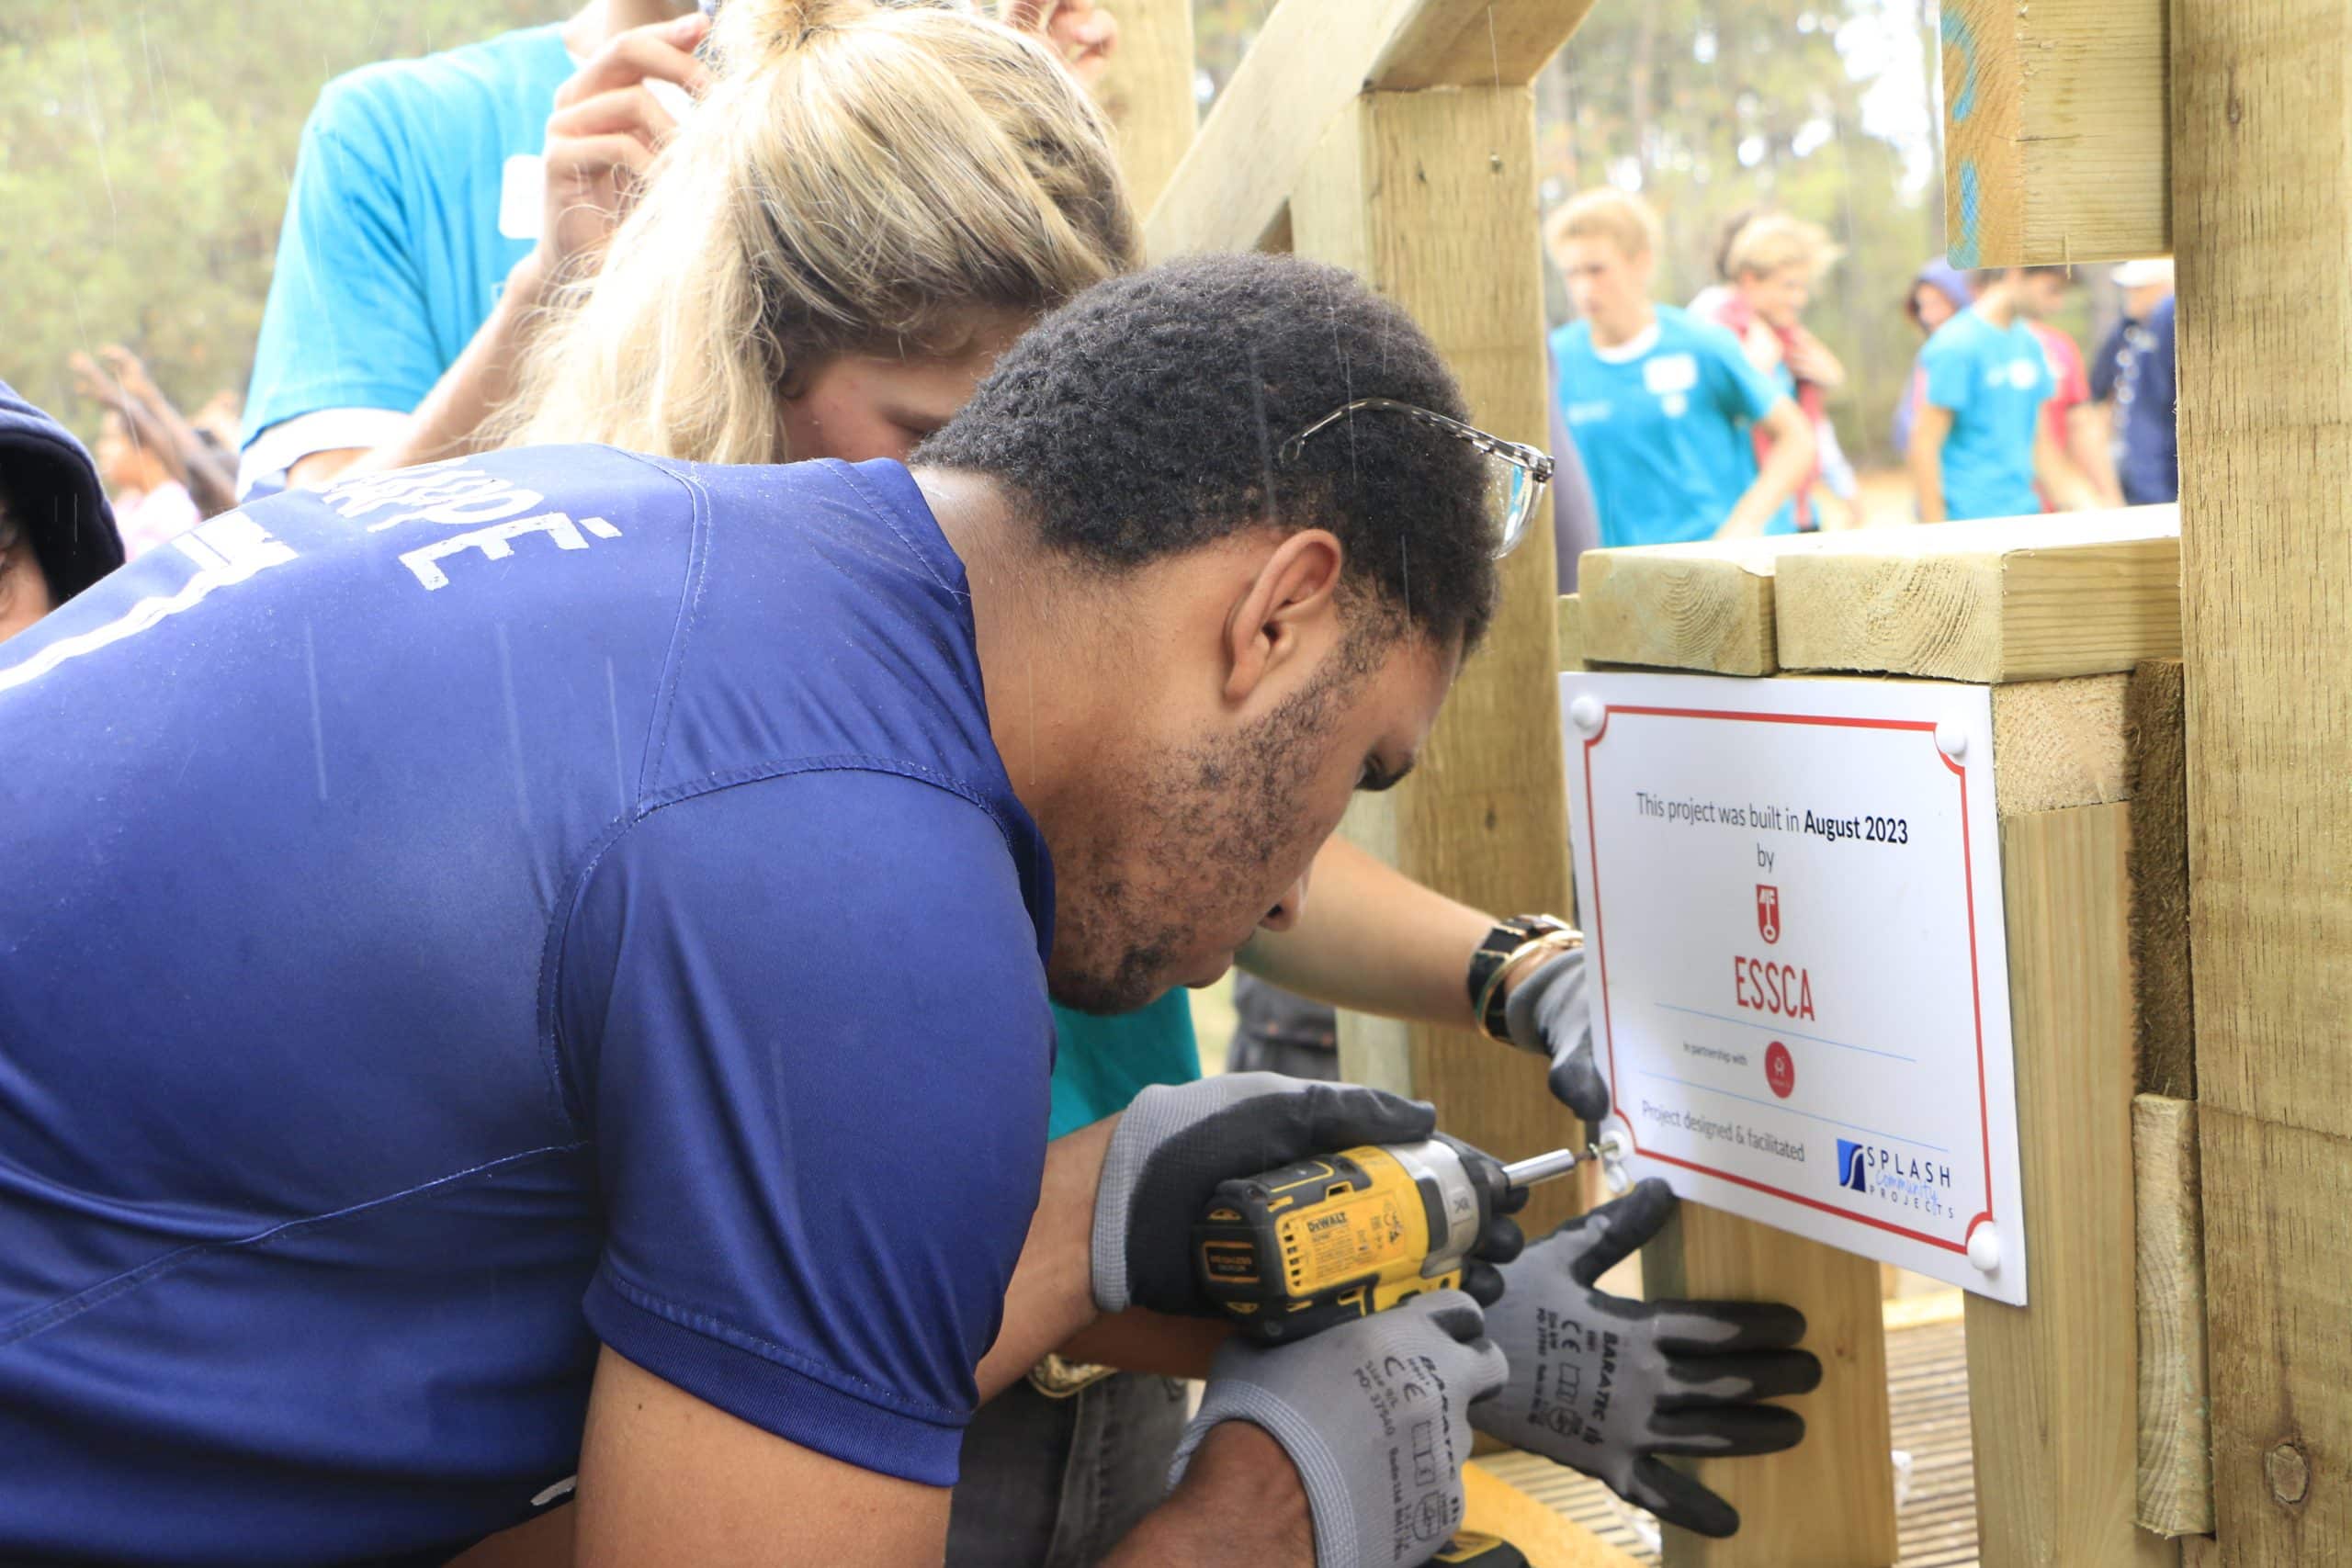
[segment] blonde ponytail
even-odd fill
[[[959,8],[859,0],[725,0],[713,25],[717,81],[663,152],[642,198],[614,234],[598,276],[561,289],[523,368],[520,391],[492,433],[520,442],[596,441],[666,456],[714,462],[787,461],[778,400],[794,380],[843,352],[951,352],[975,308],[1035,315],[1137,262],[1137,240],[1105,120],[1083,91],[1035,39]]]

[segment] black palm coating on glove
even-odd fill
[[[1589,1124],[1596,1124],[1607,1116],[1611,1106],[1611,1094],[1595,1064],[1589,1011],[1587,953],[1581,947],[1545,961],[1514,985],[1506,1006],[1507,1031],[1515,1045],[1546,1055],[1554,1062],[1547,1079],[1552,1094]]]
[[[1220,1316],[1223,1310],[1200,1289],[1194,1270],[1191,1232],[1221,1180],[1255,1176],[1304,1158],[1362,1145],[1419,1142],[1431,1135],[1436,1116],[1430,1105],[1360,1086],[1314,1082],[1257,1072],[1148,1090],[1131,1106],[1105,1156],[1094,1236],[1096,1300],[1107,1311],[1136,1305],[1179,1315]],[[1106,1280],[1106,1264],[1114,1265],[1123,1290]]]
[[[1738,1529],[1738,1513],[1712,1490],[1660,1461],[1668,1454],[1723,1457],[1779,1451],[1802,1440],[1804,1421],[1795,1412],[1760,1401],[1811,1391],[1821,1380],[1819,1360],[1794,1347],[1805,1333],[1803,1314],[1781,1303],[1632,1300],[1598,1291],[1600,1276],[1655,1237],[1677,1202],[1665,1182],[1651,1179],[1624,1196],[1565,1224],[1504,1269],[1505,1295],[1487,1312],[1487,1331],[1509,1359],[1511,1374],[1501,1394],[1473,1408],[1473,1423],[1483,1431],[1603,1480],[1622,1496],[1668,1522],[1704,1536],[1727,1537]]]

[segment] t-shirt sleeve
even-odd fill
[[[1958,341],[1947,341],[1941,332],[1924,345],[1917,361],[1924,386],[1925,402],[1956,412],[1967,408],[1976,381],[1975,360]]]
[[[1703,332],[1703,354],[1710,365],[1710,376],[1721,391],[1725,412],[1737,423],[1756,423],[1788,395],[1770,375],[1756,367],[1736,337],[1726,328],[1710,326]]]
[[[594,1146],[608,1234],[584,1312],[603,1342],[653,1374],[774,1434],[859,1467],[936,1486],[954,1483],[962,1430],[977,1403],[973,1368],[990,1345],[1039,1187],[1046,1136],[1052,1028],[1037,943],[1010,852],[993,818],[958,793],[893,773],[836,769],[740,784],[658,809],[625,831],[587,877],[564,936],[556,1006],[568,1088]]]
[[[394,105],[364,77],[330,84],[304,126],[255,352],[243,446],[285,420],[325,409],[378,409],[404,414],[415,409],[447,367],[432,330],[422,265],[401,184],[402,141],[393,130]]]
[[[2131,324],[2128,319],[2120,320],[2098,350],[2088,367],[2088,387],[2091,400],[2103,402],[2112,399],[2120,371],[2120,355],[2124,346],[2126,333]]]

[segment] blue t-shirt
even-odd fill
[[[1785,394],[1750,363],[1731,332],[1660,305],[1653,331],[1617,349],[1598,350],[1587,321],[1568,322],[1551,335],[1555,394],[1589,478],[1599,509],[1600,543],[1607,547],[1712,538],[1758,474],[1750,430]],[[1789,533],[1793,518],[1784,511],[1766,531]]]
[[[441,1551],[528,1516],[534,1497],[574,1470],[597,1342],[748,1422],[853,1465],[946,1485],[1040,1182],[1048,1104],[1051,864],[990,743],[963,568],[898,464],[707,468],[577,447],[516,451],[289,493],[214,519],[111,576],[0,650],[0,1557],[291,1562]]]
[[[1054,1010],[1057,1043],[1051,1084],[1050,1137],[1058,1138],[1124,1110],[1146,1087],[1193,1082],[1202,1076],[1189,991],[1180,987],[1136,1011],[1109,1016],[1091,1015],[1057,1006]]]
[[[2093,399],[2114,401],[2120,415],[2113,443],[2120,482],[2125,501],[2132,505],[2176,502],[2178,494],[2176,376],[2176,299],[2168,295],[2143,322],[2121,321],[2100,352],[2089,376]]]
[[[2038,514],[2042,508],[2035,485],[2033,452],[2041,407],[2057,389],[2046,358],[2030,323],[2020,316],[2003,329],[1973,307],[1951,317],[1922,347],[1918,360],[1926,401],[1951,412],[1953,421],[1939,455],[1943,499],[1950,520]]]
[[[285,420],[330,408],[413,412],[487,320],[509,271],[533,248],[534,239],[502,233],[501,197],[511,178],[536,222],[536,169],[556,92],[573,70],[556,25],[516,31],[427,58],[372,64],[333,81],[323,89],[302,134],[246,400],[242,446]]]

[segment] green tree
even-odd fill
[[[185,0],[68,1],[0,10],[0,377],[91,435],[97,411],[74,401],[63,364],[68,353],[121,340],[144,357],[164,392],[191,408],[221,389],[245,386],[301,126],[322,85],[334,75],[374,60],[428,52],[564,14],[559,0],[311,0],[257,7]]]

